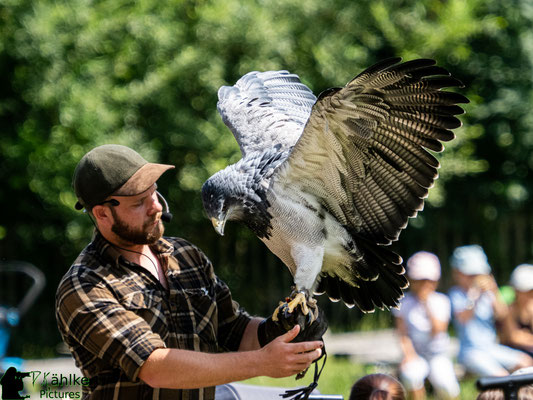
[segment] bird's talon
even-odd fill
[[[306,310],[306,308],[308,313],[308,310],[306,306],[306,298],[304,293],[300,292],[298,292],[294,298],[288,303],[288,308],[290,313],[292,313],[296,307],[300,304],[303,311],[305,315],[307,315]]]
[[[304,315],[308,315],[309,313],[309,309],[306,302],[305,301],[300,304],[302,309],[302,311]]]
[[[286,302],[280,301],[278,306],[274,311],[272,315],[272,320],[276,322],[280,321],[279,320],[279,313],[287,307],[287,300]],[[286,317],[286,315],[284,312],[284,316]]]
[[[276,322],[280,320],[278,318],[279,308],[276,308],[273,313],[272,316],[272,320]]]
[[[306,301],[308,305],[312,308],[316,308],[317,304],[317,300],[314,298],[311,297],[306,300],[308,301]]]

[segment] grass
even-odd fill
[[[318,390],[323,394],[340,394],[344,396],[344,399],[348,399],[351,387],[356,380],[367,374],[380,372],[385,373],[392,373],[386,366],[356,364],[344,358],[329,357],[326,364],[319,381]],[[314,371],[314,366],[312,366],[303,379],[296,381],[294,377],[284,378],[279,379],[264,377],[258,377],[244,381],[243,383],[264,386],[272,386],[286,388],[291,388],[307,386],[311,383]],[[477,391],[475,385],[475,379],[471,378],[461,382],[461,391],[460,400],[467,400],[475,399],[477,395]],[[428,399],[435,399],[429,392]]]

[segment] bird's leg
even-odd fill
[[[301,308],[304,315],[308,315],[309,311],[309,309],[307,306],[306,298],[306,294],[301,291],[296,293],[296,294],[293,298],[287,305],[287,310],[285,310],[289,313],[292,313],[299,304]]]
[[[308,290],[300,290],[294,289],[290,297],[286,299],[285,303],[280,302],[280,306],[276,310],[275,314],[277,321],[279,317],[278,314],[282,311],[284,319],[289,319],[294,312],[297,308],[299,306],[303,315],[307,317],[307,323],[310,324],[315,321],[318,315],[318,309],[316,306],[317,303],[315,299],[310,296]]]
[[[311,246],[304,243],[293,243],[291,247],[291,256],[296,266],[294,273],[294,280],[295,286],[291,295],[291,300],[284,311],[287,314],[292,314],[300,305],[301,315],[307,318],[307,324],[310,324],[316,320],[318,313],[316,302],[312,297],[313,289],[317,277],[320,273],[322,266],[324,254],[324,247],[321,245],[315,245]]]

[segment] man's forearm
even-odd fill
[[[267,345],[257,350],[233,352],[229,353],[207,353],[176,349],[157,349],[153,351],[141,368],[139,378],[152,387],[180,389],[187,389],[218,385],[250,378],[256,376],[285,377],[293,375],[306,369],[310,366],[311,362],[321,355],[322,341],[291,343],[301,330],[298,324],[293,329],[275,339]],[[252,324],[249,334],[255,331]]]
[[[179,389],[190,389],[217,385],[250,378],[258,375],[257,366],[257,357],[252,352],[226,353],[206,353],[177,349],[157,349],[151,354],[142,367],[138,377],[152,387]]]

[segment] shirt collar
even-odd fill
[[[108,241],[103,236],[100,232],[96,231],[93,237],[92,244],[97,253],[104,257],[107,260],[113,262],[118,265],[122,255],[119,250]],[[161,238],[154,244],[149,247],[155,252],[157,256],[162,257],[167,257],[171,256],[174,248],[172,244],[164,238]]]

